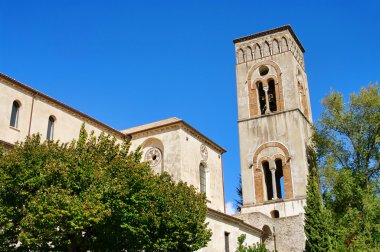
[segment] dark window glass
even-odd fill
[[[14,101],[12,107],[10,122],[10,126],[16,128],[18,127],[18,120],[20,105],[17,101]]]

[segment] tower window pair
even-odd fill
[[[277,110],[277,105],[275,87],[275,81],[272,79],[268,79],[267,84],[267,86],[264,86],[264,85],[260,80],[257,84],[258,95],[259,99],[260,111],[261,115],[268,114],[272,112],[276,112]]]
[[[276,167],[270,167],[268,161],[263,161],[262,166],[264,172],[264,176],[266,188],[267,198],[269,200],[286,198],[284,188],[285,190],[284,183],[283,173],[282,160],[280,159],[276,159],[274,163]]]

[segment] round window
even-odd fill
[[[267,66],[260,66],[259,68],[259,72],[261,76],[265,76],[267,73],[268,75],[269,69]]]

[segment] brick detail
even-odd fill
[[[277,154],[272,157],[274,160],[278,158],[282,160],[282,164],[284,180],[284,187],[286,199],[290,199],[293,198],[293,192],[291,172],[289,153],[287,149],[283,144],[276,142],[269,142],[260,146],[256,151],[253,158],[254,180],[255,193],[256,203],[264,203],[264,190],[265,190],[263,182],[264,177],[264,173],[261,166],[262,162],[268,160],[270,157],[264,157],[257,160],[259,154],[265,149],[269,147],[278,147],[284,152],[285,156],[281,155],[282,154]]]
[[[280,154],[276,154],[273,159],[275,160],[277,159],[281,159],[282,161],[282,167],[283,171],[284,183],[285,199],[288,199],[293,198],[293,191],[291,173],[290,166],[290,162],[286,162],[287,158]]]
[[[264,173],[261,166],[259,165],[257,166],[253,166],[255,167],[254,176],[254,183],[255,189],[256,203],[260,203],[264,202],[264,189],[265,191],[264,182]],[[269,159],[269,157],[262,157],[258,163],[258,164],[262,164],[262,162],[270,160]]]
[[[252,79],[251,79],[254,71],[258,68],[263,65],[269,65],[276,69],[276,73],[275,88],[277,103],[277,111],[279,112],[284,111],[284,100],[282,82],[281,77],[281,73],[280,69],[278,65],[272,61],[267,60],[267,61],[258,62],[253,66],[252,66],[248,72],[247,84],[248,82],[249,87],[249,101],[250,115],[251,117],[255,117],[260,115],[259,111],[260,112],[258,100],[259,99],[257,89],[256,83],[261,80],[264,84],[264,81],[260,79],[255,79],[253,83],[252,84]]]

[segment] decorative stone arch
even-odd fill
[[[255,78],[255,81],[251,83],[250,88],[251,89],[256,88],[254,87],[255,85],[257,89],[257,84],[258,82],[262,82],[264,86],[268,87],[268,82],[267,84],[266,80],[271,79],[272,79],[277,82],[277,76],[273,75],[267,75],[266,78],[260,78],[262,77]]]
[[[262,58],[262,53],[260,45],[257,43],[256,43],[254,47],[254,59],[258,59]]]
[[[283,52],[285,52],[289,50],[289,46],[288,39],[287,40],[286,36],[285,36],[281,37],[280,51]]]
[[[270,45],[266,40],[263,44],[263,57],[270,56],[271,54]]]
[[[279,44],[280,45],[277,39],[276,38],[272,40],[272,53],[273,55],[276,54],[280,53],[280,48]]]
[[[271,66],[275,69],[276,73],[275,84],[275,91],[277,102],[277,111],[279,112],[284,110],[284,97],[283,92],[282,79],[281,77],[282,73],[279,67],[274,61],[268,60],[266,61],[259,62],[253,65],[249,70],[247,76],[247,82],[250,88],[249,89],[249,105],[250,115],[251,117],[255,117],[260,115],[260,109],[258,99],[259,99],[256,85],[253,85],[254,82],[255,84],[257,79],[253,80],[252,79],[253,74],[256,69],[263,65],[267,65]]]
[[[265,198],[264,177],[264,173],[260,164],[265,161],[270,160],[274,161],[277,159],[281,159],[282,163],[282,168],[284,180],[284,188],[286,199],[293,198],[293,192],[291,171],[290,162],[290,155],[288,149],[282,144],[278,142],[269,142],[260,146],[256,151],[253,157],[254,179],[255,193],[256,203],[263,203]],[[258,160],[259,155],[261,152],[270,147],[276,147],[280,149],[285,155],[279,153],[274,155],[270,157],[263,157]]]
[[[237,58],[237,62],[238,64],[246,62],[245,61],[245,53],[243,49],[241,48],[236,51]]]
[[[251,61],[253,58],[252,52],[252,48],[249,46],[247,46],[246,51],[246,55],[245,57],[246,61]]]

